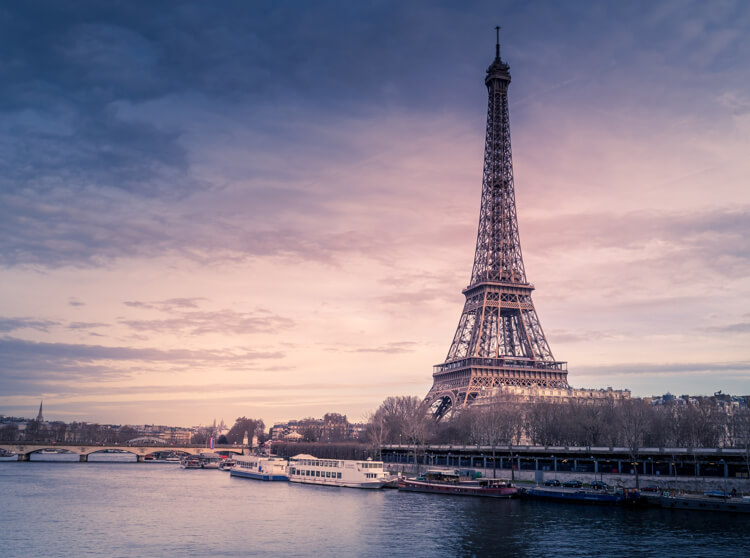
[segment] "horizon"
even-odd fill
[[[510,124],[520,241],[537,313],[555,359],[566,362],[571,387],[628,389],[639,398],[669,393],[747,395],[750,390],[750,161],[745,154],[750,143],[750,3],[526,3],[477,1],[461,7],[450,2],[341,7],[335,4],[272,6],[182,4],[161,10],[142,2],[113,6],[82,2],[73,8],[43,1],[5,7],[9,32],[0,40],[11,54],[3,67],[0,194],[0,413],[20,417],[43,401],[45,418],[113,424],[200,424],[246,416],[277,423],[336,411],[359,423],[389,395],[425,396],[432,385],[432,366],[443,362],[457,325],[471,273],[479,214],[487,96],[483,79],[495,52],[495,25],[500,25],[501,56],[510,67]]]

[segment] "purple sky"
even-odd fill
[[[47,419],[194,425],[246,415],[272,422],[335,411],[359,421],[388,395],[426,395],[433,365],[443,362],[459,318],[472,263],[479,207],[486,105],[484,72],[494,56],[494,25],[501,25],[502,56],[511,66],[510,104],[517,206],[525,264],[538,313],[556,359],[568,361],[571,386],[629,388],[636,394],[750,392],[750,6],[747,2],[287,2],[75,3],[27,2],[0,8],[0,228],[0,414],[34,416],[42,398]]]

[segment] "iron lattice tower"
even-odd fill
[[[515,203],[508,105],[508,90],[511,79],[508,65],[500,59],[499,32],[495,58],[487,71],[488,107],[481,204],[475,256],[469,286],[463,290],[466,300],[457,329],[445,362],[434,367],[434,383],[426,398],[436,417],[441,418],[454,407],[470,404],[482,391],[505,385],[567,388],[567,363],[555,361],[544,334],[531,298],[534,286],[527,281],[522,256]]]

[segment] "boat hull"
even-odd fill
[[[604,505],[622,505],[626,503],[636,502],[640,495],[636,492],[619,492],[615,493],[576,489],[537,487],[525,489],[522,495],[524,498],[573,503]]]
[[[289,481],[288,476],[280,474],[259,473],[243,470],[235,467],[230,470],[230,476],[264,481]]]
[[[400,479],[398,483],[398,490],[408,492],[416,492],[460,496],[467,496],[497,498],[515,498],[518,494],[518,490],[514,487],[482,487],[478,485],[466,483],[460,483],[456,484],[421,481],[406,479]]]
[[[676,496],[661,496],[659,499],[659,504],[662,508],[673,509],[697,511],[724,512],[739,514],[746,514],[750,513],[750,502],[746,502],[741,499],[737,498],[718,499],[714,497]]]
[[[383,489],[387,483],[382,481],[364,482],[348,482],[335,479],[318,479],[317,477],[314,479],[306,480],[289,478],[290,482],[301,484],[306,484],[322,486],[344,487],[349,488],[372,489]]]

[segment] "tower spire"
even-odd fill
[[[475,255],[469,286],[463,292],[466,300],[456,332],[444,363],[433,368],[434,384],[426,398],[436,417],[441,418],[454,407],[468,405],[484,390],[504,386],[534,386],[568,388],[566,363],[555,360],[544,335],[531,298],[534,287],[527,281],[522,255],[516,211],[509,120],[508,88],[511,81],[509,66],[499,58],[499,26],[497,26],[496,58],[487,70],[485,81],[488,92],[488,106],[480,214]]]
[[[38,415],[36,419],[37,422],[44,422],[43,413],[43,401],[40,401],[40,405]]]

